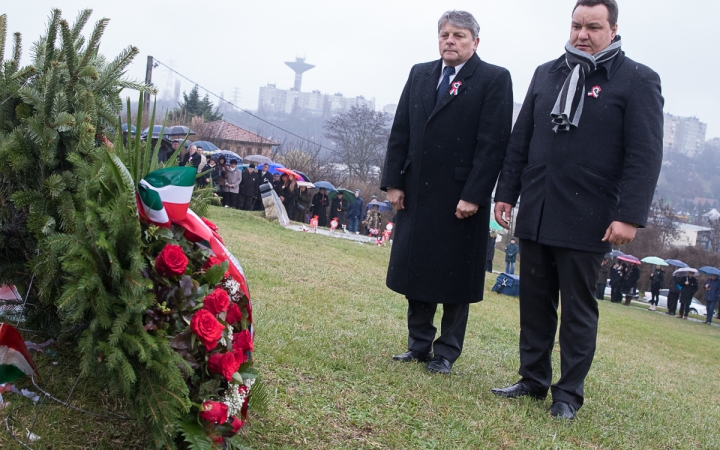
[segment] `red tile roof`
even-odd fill
[[[249,143],[267,145],[279,145],[278,143],[270,140],[223,120],[205,123],[199,126],[197,131],[199,135],[208,140],[214,140],[212,139]]]

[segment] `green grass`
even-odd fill
[[[719,364],[720,329],[606,302],[600,302],[600,327],[595,361],[586,382],[586,402],[574,422],[553,421],[546,412],[552,401],[498,399],[489,392],[490,387],[504,386],[518,379],[518,299],[489,292],[496,275],[487,277],[485,301],[471,306],[464,352],[450,376],[430,375],[421,364],[392,362],[391,356],[406,350],[406,301],[385,287],[384,280],[390,248],[286,230],[252,213],[213,208],[208,217],[218,224],[225,241],[242,264],[250,284],[256,328],[256,361],[272,400],[266,412],[251,414],[251,422],[243,431],[248,446],[254,449],[372,449],[420,449],[572,448],[583,449],[652,448],[656,449],[719,448],[720,393],[716,390]],[[44,429],[36,432],[55,448],[127,448],[139,438],[114,425],[92,422],[102,433],[84,432],[88,447],[83,447],[68,429],[72,425],[59,416],[42,422]],[[555,347],[554,364],[559,376],[559,348]],[[92,402],[91,388],[81,399]],[[115,430],[116,436],[97,438]],[[65,436],[73,442],[63,444]]]

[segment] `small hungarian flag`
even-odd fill
[[[181,220],[186,216],[192,196],[197,171],[194,167],[171,167],[154,171],[148,174],[139,182],[137,199],[139,212],[143,218],[147,219],[160,226],[169,227],[172,221]]]
[[[33,374],[37,369],[18,330],[10,325],[3,323],[0,326],[0,384],[11,382],[23,376]]]

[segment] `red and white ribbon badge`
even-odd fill
[[[452,83],[452,87],[450,91],[449,90],[449,94],[453,96],[458,95],[458,89],[462,86],[462,82],[461,81],[457,81]]]
[[[588,92],[588,96],[591,97],[598,98],[600,93],[602,90],[600,86],[595,86]]]

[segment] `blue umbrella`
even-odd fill
[[[218,160],[221,156],[225,157],[226,163],[230,164],[230,161],[235,160],[239,163],[243,163],[243,158],[231,151],[225,150],[220,150],[212,153],[211,156],[213,159]],[[204,152],[204,146],[203,149]]]
[[[274,175],[278,174],[282,175],[282,173],[276,169],[281,168],[285,168],[284,164],[274,162],[270,162],[269,164],[268,162],[269,167],[268,172],[269,172]]]
[[[330,183],[326,181],[320,181],[313,184],[316,186],[314,187],[318,189],[323,188],[327,190],[328,191],[336,191],[337,189]]]
[[[708,266],[704,266],[697,269],[701,272],[707,275],[719,275],[720,277],[720,270],[714,267]]]
[[[212,151],[219,150],[219,148],[215,145],[208,141],[194,141],[193,145],[202,147],[203,151]]]
[[[687,268],[690,266],[685,263],[679,260],[670,259],[666,259],[668,260],[664,260],[669,264],[680,268]]]
[[[367,204],[366,209],[369,209],[374,206],[378,206],[379,211],[384,212],[388,211],[392,211],[392,206],[389,204],[384,202],[380,202],[376,200],[373,200]]]

